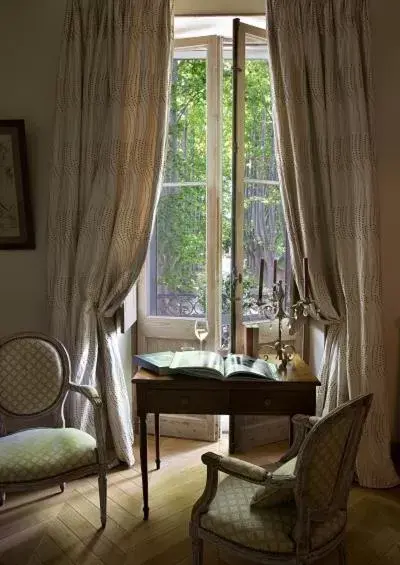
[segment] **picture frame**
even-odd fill
[[[24,119],[15,120],[0,120],[0,249],[35,249],[35,243],[30,195],[25,129]]]

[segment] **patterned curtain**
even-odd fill
[[[129,464],[133,463],[133,437],[128,396],[118,347],[115,314],[138,276],[145,257],[159,190],[166,131],[168,87],[172,44],[172,1],[162,0],[68,0],[57,86],[57,95],[48,223],[48,282],[52,333],[65,344],[71,356],[74,381],[100,387],[105,398],[109,427],[117,457]],[[86,430],[93,430],[92,414],[87,404],[73,394],[68,405],[69,423]]]
[[[302,257],[309,257],[312,293],[328,326],[318,402],[320,412],[325,413],[347,400],[363,393],[374,392],[374,401],[360,448],[357,467],[360,484],[371,487],[389,487],[399,483],[390,458],[390,430],[386,392],[382,326],[380,243],[377,190],[375,182],[372,84],[368,0],[267,0],[267,26],[275,103],[278,155],[285,214],[296,280],[302,290]]]

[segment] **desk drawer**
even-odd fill
[[[147,411],[151,413],[194,414],[214,414],[227,413],[229,404],[229,400],[228,391],[205,390],[153,389],[148,389],[146,393],[146,403]]]
[[[231,391],[230,402],[231,413],[238,414],[291,414],[298,413],[315,414],[315,393],[312,389],[304,391],[298,390],[290,390],[282,387],[282,390],[264,390],[252,391],[247,389]]]

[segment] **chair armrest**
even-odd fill
[[[272,484],[277,486],[288,487],[294,485],[296,479],[294,475],[279,474],[279,469],[272,472],[253,464],[231,457],[218,455],[212,452],[208,452],[202,455],[202,461],[207,467],[207,477],[205,489],[200,497],[193,507],[191,519],[191,527],[193,532],[199,526],[201,515],[207,511],[217,492],[218,484],[218,472],[220,471],[230,475],[255,484],[264,485]]]
[[[294,487],[296,482],[296,476],[291,473],[285,472],[285,466],[279,467],[273,471],[268,473],[268,476],[264,484],[268,485],[272,485],[277,487],[286,488]]]
[[[80,393],[83,395],[91,402],[93,406],[98,407],[102,407],[102,400],[95,388],[87,385],[79,385],[75,383],[70,382],[69,385],[70,390],[74,392]]]
[[[261,467],[239,459],[215,454],[211,452],[207,452],[202,457],[203,463],[216,469],[216,470],[252,483],[263,485],[271,484],[277,486],[288,487],[295,483],[296,478],[295,475],[282,473],[279,467],[273,471],[269,471]]]
[[[226,456],[222,456],[211,452],[207,452],[202,456],[202,460],[205,465],[213,467],[217,470],[242,479],[248,482],[259,484],[263,484],[267,480],[270,473],[261,467],[239,459]]]
[[[221,471],[244,480],[258,484],[262,484],[268,475],[268,472],[264,469],[255,465],[230,457],[217,455],[211,452],[208,452],[202,455],[202,461],[207,467],[207,476],[205,488],[202,494],[193,507],[191,516],[190,531],[194,534],[199,526],[201,515],[207,512],[211,503],[216,496],[218,485],[218,472]]]
[[[284,463],[295,457],[298,453],[306,436],[309,431],[320,419],[319,417],[300,414],[297,414],[292,417],[291,421],[293,426],[293,442],[288,451],[280,458],[279,463],[280,464]]]
[[[317,423],[318,423],[321,418],[317,416],[312,416],[301,414],[297,414],[292,417],[292,421],[293,425],[299,426],[301,427],[302,426],[308,429],[310,429]]]
[[[73,392],[80,393],[88,399],[94,408],[94,420],[96,436],[98,456],[100,465],[106,465],[107,457],[105,435],[105,422],[103,416],[103,401],[95,388],[87,385],[80,385],[70,382],[69,385],[69,389]]]

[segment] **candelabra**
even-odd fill
[[[264,262],[261,258],[260,270],[259,293],[257,303],[258,310],[271,322],[276,319],[278,320],[278,338],[273,347],[276,353],[277,357],[280,361],[279,369],[285,370],[289,361],[291,361],[296,351],[293,345],[284,343],[282,339],[282,323],[284,319],[288,319],[291,325],[297,320],[308,317],[313,309],[315,317],[319,317],[319,311],[314,302],[309,296],[308,290],[309,286],[308,263],[308,259],[304,257],[303,266],[304,288],[304,299],[300,299],[290,308],[291,312],[287,313],[285,309],[285,301],[286,295],[284,286],[281,280],[277,281],[277,260],[274,261],[274,266],[273,285],[271,290],[267,290],[266,295],[266,301],[263,300],[263,282]]]

